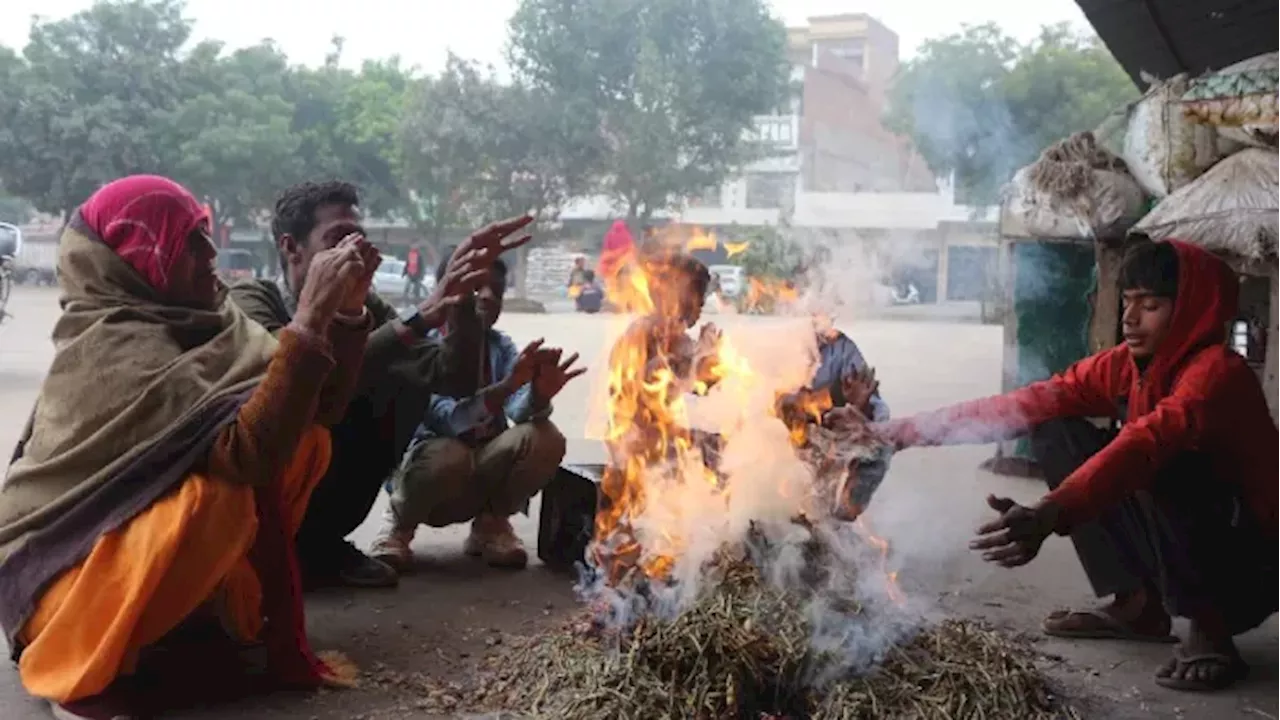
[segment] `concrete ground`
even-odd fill
[[[1037,562],[1015,572],[985,566],[965,548],[972,529],[987,515],[982,499],[990,491],[1031,501],[1043,490],[1035,481],[997,477],[976,469],[993,452],[988,446],[909,451],[898,456],[868,515],[878,533],[889,538],[912,592],[945,613],[984,618],[1013,631],[1035,632],[1043,615],[1056,608],[1089,604],[1090,592],[1068,542],[1051,538]],[[309,598],[310,628],[315,648],[343,650],[363,667],[457,678],[492,644],[497,633],[537,630],[562,617],[575,604],[569,582],[537,567],[516,574],[488,570],[461,557],[462,528],[421,532],[416,543],[421,567],[395,591],[328,591]],[[1241,639],[1241,648],[1254,670],[1249,680],[1234,690],[1211,697],[1179,694],[1156,687],[1151,676],[1170,651],[1168,647],[1106,642],[1043,640],[1038,647],[1057,660],[1051,670],[1083,708],[1085,718],[1277,718],[1277,628],[1274,619]],[[875,366],[886,398],[898,416],[998,390],[1002,339],[997,327],[875,320],[845,324]],[[0,448],[7,454],[20,433],[53,352],[48,335],[58,312],[54,290],[17,288],[8,307],[13,316],[0,325]],[[597,389],[603,353],[618,322],[615,318],[556,314],[505,317],[501,324],[520,342],[539,337],[583,354],[592,372],[569,387],[557,402],[556,421],[571,439],[569,462],[597,462],[600,448],[583,438],[588,408]],[[309,719],[424,717],[410,689],[382,687],[341,693],[275,697],[198,713],[202,717]],[[48,717],[46,707],[26,697],[12,668],[0,669],[0,718],[23,720]],[[766,336],[775,319],[720,318],[732,335]],[[380,506],[353,538],[366,547],[376,531]],[[536,517],[520,519],[517,527],[532,549],[536,533]]]

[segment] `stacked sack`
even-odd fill
[[[1145,207],[1144,191],[1128,171],[1124,161],[1099,143],[1092,132],[1077,133],[1046,148],[1036,162],[1018,171],[1006,189],[1004,201],[1004,215],[1029,236],[1045,238],[1112,238],[1122,236],[1141,217]]]
[[[1150,88],[1142,98],[1113,114],[1091,133],[1078,133],[1047,148],[1035,163],[1018,171],[1006,189],[1002,212],[1007,234],[1032,237],[1115,239],[1136,228],[1156,239],[1175,237],[1256,261],[1275,255],[1280,190],[1277,186],[1277,93],[1280,89],[1277,53],[1266,53],[1195,78],[1184,74],[1162,81],[1148,78]]]
[[[1179,76],[1155,87],[1133,108],[1125,141],[1125,159],[1139,184],[1160,202],[1135,227],[1155,239],[1178,238],[1250,260],[1260,260],[1275,255],[1280,204],[1278,200],[1277,95],[1280,84],[1276,53],[1267,53],[1191,80]],[[1163,120],[1159,127],[1149,121],[1157,116]]]

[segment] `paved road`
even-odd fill
[[[1053,538],[1035,564],[1015,572],[988,568],[963,549],[970,531],[984,515],[981,498],[988,492],[1001,492],[1030,501],[1042,490],[1032,481],[993,477],[976,469],[992,449],[969,447],[907,452],[899,456],[869,515],[879,532],[890,539],[914,594],[941,612],[984,617],[1017,630],[1034,631],[1044,614],[1060,606],[1088,603],[1090,593],[1068,542]],[[395,592],[323,593],[308,600],[311,631],[317,648],[341,648],[365,667],[381,662],[394,669],[450,673],[484,650],[486,633],[538,627],[574,604],[568,582],[536,568],[517,574],[491,572],[460,557],[460,529],[421,532],[416,545],[423,566]],[[1277,718],[1277,632],[1275,620],[1243,638],[1242,648],[1256,671],[1238,691],[1209,698],[1172,694],[1155,686],[1150,675],[1168,652],[1167,647],[1044,640],[1043,649],[1064,659],[1053,670],[1073,691],[1089,698],[1087,717],[1128,718]],[[854,320],[845,324],[877,368],[883,392],[897,415],[998,390],[1001,347],[998,327]],[[10,448],[17,439],[53,350],[47,338],[57,313],[55,291],[19,288],[9,304],[14,317],[0,327],[0,448]],[[600,386],[602,353],[618,329],[614,318],[556,314],[508,316],[501,323],[520,342],[540,337],[583,354],[593,371],[567,390],[557,403],[556,420],[570,439],[570,461],[597,461],[601,451],[584,437],[594,393]],[[254,718],[415,718],[412,701],[388,691],[365,690],[303,698],[278,697],[203,715]],[[0,668],[0,719],[48,718],[45,708],[25,697],[12,670]],[[778,320],[721,318],[731,335],[745,343],[777,344],[782,336]],[[375,533],[379,508],[353,538],[366,545]],[[531,517],[517,527],[532,547],[536,525]]]

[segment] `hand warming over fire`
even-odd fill
[[[545,406],[560,392],[569,381],[585,373],[587,369],[583,367],[573,368],[580,355],[575,352],[562,361],[562,348],[542,348],[536,354],[532,385],[534,401],[540,406]]]
[[[871,399],[878,392],[879,384],[876,378],[874,369],[869,366],[865,366],[842,377],[840,383],[840,388],[846,405],[854,408],[867,417],[872,417]]]
[[[1057,523],[1058,507],[1051,503],[1042,503],[1032,507],[1021,506],[1010,499],[989,495],[987,499],[988,505],[1001,514],[999,518],[983,525],[978,530],[978,537],[970,543],[970,549],[983,551],[983,559],[1010,568],[1024,565],[1036,557],[1043,543],[1052,532]]]
[[[488,387],[483,394],[485,407],[493,415],[503,412],[503,404],[522,387],[533,381],[537,367],[539,353],[544,343],[544,339],[539,339],[530,343],[520,351],[509,374]]]

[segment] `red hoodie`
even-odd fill
[[[1274,537],[1277,532],[1278,434],[1258,378],[1240,355],[1225,345],[1226,328],[1236,318],[1239,288],[1237,276],[1224,261],[1196,246],[1170,240],[1179,258],[1178,289],[1169,331],[1141,374],[1126,345],[1120,345],[1081,360],[1053,378],[1001,395],[972,401],[891,423],[890,433],[904,446],[997,442],[1017,437],[1046,420],[1069,417],[1117,417],[1121,402],[1127,399],[1128,414],[1118,436],[1045,497],[1062,507],[1061,530],[1093,518],[1137,490],[1149,488],[1158,470],[1184,451],[1202,451],[1210,455],[1216,473],[1202,481],[1237,483],[1251,510]]]

